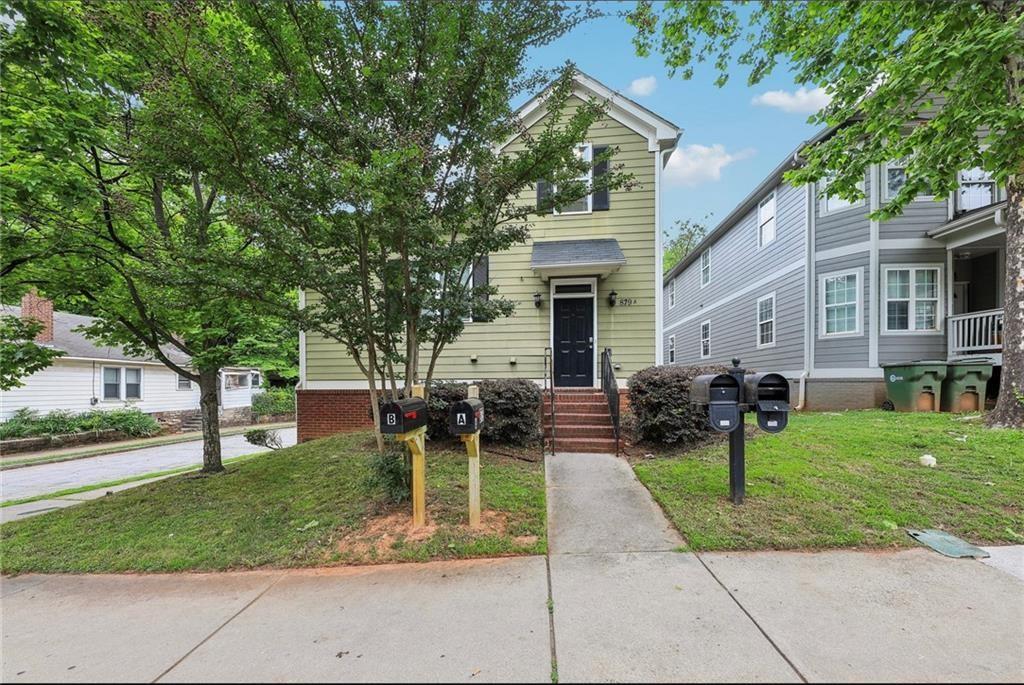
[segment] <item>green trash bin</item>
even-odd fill
[[[967,412],[984,410],[988,382],[993,372],[993,367],[989,359],[966,359],[948,363],[946,376],[942,384],[940,408],[945,412]]]
[[[926,360],[882,365],[885,375],[888,400],[895,410],[905,412],[938,411],[941,405],[942,384],[947,372],[947,365],[946,361]]]

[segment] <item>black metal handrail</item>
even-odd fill
[[[608,403],[609,411],[611,416],[616,443],[616,456],[620,451],[620,413],[618,384],[615,376],[611,348],[605,348],[601,355],[601,385]]]
[[[556,429],[555,406],[555,396],[553,382],[553,351],[551,347],[546,347],[544,354],[544,387],[549,399],[550,415],[551,455],[555,455],[555,437]],[[542,413],[542,430],[543,428],[543,411]],[[542,436],[542,455],[543,453],[543,438]]]

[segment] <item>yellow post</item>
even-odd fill
[[[418,528],[426,525],[425,490],[425,441],[426,427],[422,427],[406,435],[410,436],[408,442],[412,455],[412,493],[413,515],[413,526]],[[421,398],[425,397],[425,388],[421,385],[413,385],[412,390],[412,395]]]
[[[475,528],[480,527],[481,517],[480,478],[480,432],[460,436],[461,440],[465,443],[468,455],[469,473],[469,519],[470,527]]]

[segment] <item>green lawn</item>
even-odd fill
[[[88,503],[0,526],[0,570],[4,573],[44,572],[203,571],[268,567],[288,567],[541,553],[546,550],[543,465],[484,453],[482,460],[482,497],[488,529],[481,533],[468,531],[466,456],[458,444],[447,449],[428,448],[428,514],[433,525],[425,535],[406,535],[408,505],[395,507],[385,504],[381,493],[367,485],[368,461],[373,449],[365,433],[314,441],[231,465],[227,473],[209,477],[189,473],[124,491]],[[379,532],[389,533],[386,544],[367,544]]]
[[[941,528],[975,543],[1024,543],[1024,431],[988,430],[979,420],[965,421],[949,414],[901,414],[878,411],[794,414],[786,431],[772,436],[759,431],[747,444],[747,496],[745,504],[736,508],[728,500],[728,449],[725,441],[679,455],[662,455],[635,463],[635,471],[694,550],[787,549],[863,546],[907,546],[915,544],[902,528]],[[925,453],[937,458],[937,468],[922,467],[917,460]]]

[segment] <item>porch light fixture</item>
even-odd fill
[[[535,308],[541,308],[542,304],[542,296],[540,292],[535,292],[533,295],[533,299]]]
[[[609,293],[608,298],[608,302],[610,307],[615,307],[617,302],[617,292],[613,290]]]

